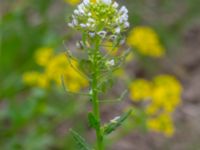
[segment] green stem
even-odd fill
[[[96,40],[94,50],[92,53],[92,58],[93,62],[92,63],[92,80],[91,80],[92,100],[93,112],[95,116],[99,123],[98,127],[94,130],[96,130],[97,150],[103,150],[103,136],[101,132],[101,125],[100,108],[98,96],[98,86],[97,82],[98,84],[97,78],[99,73],[98,60],[98,56],[97,58],[99,51],[99,40]]]

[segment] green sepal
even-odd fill
[[[92,112],[89,112],[88,114],[88,118],[90,126],[95,129],[99,128],[100,124],[98,120],[96,118]]]
[[[126,112],[119,117],[119,118],[111,120],[110,122],[103,127],[103,131],[104,135],[107,135],[111,133],[116,130],[119,126],[121,126],[124,121],[128,118],[132,111],[133,110],[128,110],[130,111]]]
[[[70,130],[70,131],[72,134],[75,141],[77,145],[77,147],[78,149],[76,150],[92,150],[86,142],[84,138],[79,135],[78,133],[71,129]]]

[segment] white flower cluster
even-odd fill
[[[99,36],[103,38],[108,37],[108,36],[112,39],[124,32],[129,26],[128,17],[128,11],[126,7],[124,6],[118,9],[119,5],[117,2],[113,2],[112,0],[97,0],[96,2],[92,2],[89,0],[83,0],[83,2],[82,3],[78,5],[77,9],[74,10],[74,14],[72,16],[72,20],[68,25],[71,27],[75,28],[84,32],[88,32],[91,38],[92,37]]]

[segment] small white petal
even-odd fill
[[[92,16],[92,15],[89,11],[88,16]]]
[[[89,35],[92,39],[95,35],[95,32],[89,32]]]
[[[107,34],[106,31],[101,31],[97,33],[97,34],[103,38],[105,38],[106,34]]]
[[[84,10],[85,8],[84,4],[80,4],[79,6],[78,4],[78,11],[82,14],[86,13],[85,12]]]
[[[88,26],[84,24],[80,24],[81,27],[84,28]]]
[[[114,2],[112,6],[115,8],[118,8],[119,4],[116,2]]]
[[[74,26],[78,25],[78,23],[77,19],[73,19],[72,21],[73,25],[76,25]]]
[[[108,60],[106,64],[109,66],[114,66],[115,64],[115,63],[114,59],[113,59],[109,61]]]
[[[129,22],[125,22],[124,25],[125,28],[129,28],[130,26]]]
[[[92,25],[90,23],[86,23],[86,26],[89,27]]]
[[[119,45],[123,45],[125,42],[125,38],[121,40],[119,44]]]
[[[79,15],[80,13],[76,8],[74,11],[74,14]]]
[[[102,2],[108,5],[110,5],[112,2],[112,0],[101,0]]]
[[[111,35],[110,38],[110,40],[115,41],[117,38],[117,36],[115,35]]]
[[[91,2],[88,0],[83,0],[83,4],[86,5],[87,5]]]
[[[120,33],[121,29],[122,28],[118,27],[115,29],[115,33],[118,34]]]
[[[123,5],[119,11],[120,13],[124,13],[127,14],[128,13],[128,9],[124,6]]]
[[[90,19],[89,17],[88,22],[95,22],[95,20],[91,18]]]
[[[69,28],[70,27],[74,27],[73,23],[68,23]]]

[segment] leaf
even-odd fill
[[[105,93],[106,93],[107,90],[113,86],[114,82],[113,78],[110,78],[112,77],[110,73],[110,76],[108,76],[108,78],[103,79],[99,85],[98,86],[101,91]]]
[[[129,111],[123,114],[119,117],[117,117],[112,120],[102,128],[104,128],[103,132],[104,130],[104,135],[107,135],[111,133],[115,130],[120,126],[121,126],[122,123],[127,119],[130,114],[131,114],[132,110],[129,110]]]
[[[71,129],[70,130],[71,134],[72,132],[73,137],[76,142],[78,149],[79,150],[92,150],[86,142],[84,138],[81,137],[78,133]]]
[[[88,116],[89,123],[91,127],[96,129],[99,128],[100,124],[99,122],[91,111],[90,113],[89,111]]]
[[[89,60],[81,59],[83,60],[79,61],[79,66],[82,72],[89,76],[91,72],[91,68],[90,70],[92,64],[91,63]]]

